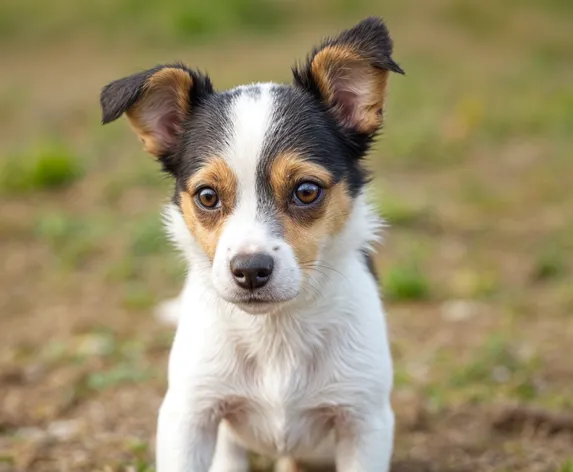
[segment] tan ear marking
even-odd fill
[[[343,72],[343,70],[337,71],[336,69],[346,64],[353,62],[360,62],[360,58],[351,48],[340,45],[327,46],[316,54],[312,62],[311,67],[314,76],[321,91],[330,102],[333,91],[331,85],[331,81],[337,73]]]
[[[359,131],[366,133],[374,133],[382,121],[382,113],[384,105],[387,80],[389,72],[372,66],[366,58],[361,57],[359,53],[346,45],[334,45],[326,47],[317,53],[312,62],[311,67],[312,73],[323,96],[344,125],[356,128]]]
[[[193,84],[193,80],[189,73],[179,68],[168,67],[160,70],[147,79],[140,99],[126,114],[133,129],[143,143],[146,151],[158,157],[162,156],[173,144],[181,130],[181,124],[185,116],[189,111],[189,93]]]

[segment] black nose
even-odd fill
[[[273,259],[270,255],[263,253],[255,253],[253,254],[238,254],[233,257],[230,262],[230,270],[237,284],[242,288],[252,290],[262,287],[269,281],[273,270],[274,263]]]

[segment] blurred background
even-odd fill
[[[209,72],[219,89],[253,81],[291,81],[290,66],[322,38],[371,14],[384,16],[395,42],[395,58],[408,74],[391,78],[385,131],[370,159],[376,203],[389,224],[377,261],[387,306],[396,371],[395,406],[399,417],[394,471],[573,471],[573,314],[573,27],[573,3],[569,0],[211,0],[0,1],[0,459],[0,471],[151,471],[156,411],[165,389],[166,360],[173,332],[153,319],[153,307],[158,301],[177,294],[183,282],[183,265],[163,237],[159,211],[170,195],[170,183],[132,135],[125,119],[103,129],[98,106],[99,90],[107,82],[159,63],[180,60]]]

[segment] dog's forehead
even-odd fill
[[[234,95],[229,112],[229,116],[231,128],[225,148],[222,156],[227,162],[237,177],[241,186],[255,186],[256,171],[264,157],[265,150],[268,141],[273,139],[274,132],[280,125],[276,122],[275,109],[275,95],[273,91],[277,86],[271,83],[239,87],[228,93]]]
[[[307,92],[295,86],[272,83],[259,83],[237,87],[228,91],[213,94],[196,108],[187,125],[180,153],[180,164],[177,177],[177,192],[184,190],[191,177],[214,159],[224,161],[236,177],[239,194],[258,194],[259,210],[271,203],[270,173],[275,161],[286,155],[293,156],[320,166],[330,174],[332,183],[345,180],[351,197],[357,196],[365,182],[365,173],[356,154],[357,150],[349,146],[347,138],[323,104]]]
[[[226,160],[234,171],[244,177],[268,166],[272,160],[285,153],[295,153],[324,166],[338,176],[348,164],[344,158],[343,142],[332,119],[312,96],[292,86],[272,83],[259,83],[240,86],[225,92],[214,94],[197,109],[190,122],[183,144],[183,156],[188,173],[195,171],[208,159],[216,157]]]

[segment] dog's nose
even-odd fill
[[[238,286],[245,289],[253,290],[264,286],[270,280],[274,265],[274,260],[270,255],[263,253],[256,253],[252,254],[238,254],[233,257],[230,262],[230,270]]]

